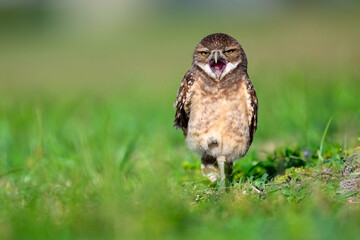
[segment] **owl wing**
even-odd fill
[[[191,102],[190,101],[190,91],[189,91],[195,80],[193,76],[193,74],[192,70],[189,70],[184,76],[179,89],[177,93],[177,97],[173,107],[177,110],[176,111],[174,122],[174,126],[177,128],[181,128],[182,129],[185,136],[187,135],[187,130],[189,118],[190,109],[189,108]]]
[[[246,86],[246,90],[247,98],[246,96],[247,102],[247,107],[248,121],[250,132],[250,144],[252,143],[254,135],[257,129],[258,102],[255,89],[253,86],[253,85],[247,76]]]

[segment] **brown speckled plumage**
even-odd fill
[[[232,169],[233,161],[244,156],[250,147],[257,127],[257,116],[258,104],[255,90],[247,74],[247,59],[244,51],[236,40],[225,34],[213,34],[204,38],[195,48],[192,67],[184,76],[174,106],[176,110],[174,125],[182,129],[189,147],[199,153],[202,157],[202,171],[212,182],[220,177],[223,183],[225,171],[230,176]]]

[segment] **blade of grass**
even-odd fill
[[[322,154],[323,152],[323,147],[325,138],[330,125],[333,118],[333,116],[331,116],[329,120],[323,133],[321,141],[319,150],[318,151],[318,157],[321,163],[322,162],[323,162]]]

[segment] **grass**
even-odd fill
[[[224,193],[219,193],[218,188],[201,175],[199,157],[188,150],[181,132],[172,128],[173,112],[172,105],[182,76],[190,64],[190,58],[194,43],[206,33],[218,31],[221,22],[197,32],[198,26],[206,26],[201,21],[194,24],[185,22],[189,32],[184,36],[181,29],[172,27],[182,25],[178,20],[167,16],[166,22],[156,19],[139,25],[135,22],[126,31],[127,35],[122,39],[123,29],[118,32],[86,33],[69,35],[65,32],[36,34],[11,31],[1,40],[0,103],[0,239],[205,239],[243,238],[248,239],[355,239],[359,236],[360,211],[358,204],[359,136],[359,71],[354,66],[359,63],[356,30],[348,39],[347,30],[359,25],[356,16],[329,23],[319,16],[310,16],[305,22],[289,17],[290,25],[299,30],[286,34],[286,26],[281,19],[274,19],[274,24],[264,20],[264,26],[253,21],[249,27],[242,25],[245,49],[249,59],[249,74],[256,88],[259,99],[259,127],[249,154],[235,165],[233,182]],[[297,48],[284,44],[281,39],[301,39],[306,33],[304,29],[314,32],[312,43],[319,43],[320,48],[310,44],[305,55]],[[342,55],[343,51],[335,51],[336,60],[320,53],[329,49],[341,49],[343,42],[353,55]],[[236,34],[241,35],[227,26],[223,31]],[[259,41],[262,31],[269,34]],[[270,46],[277,50],[278,56],[272,53]],[[338,30],[344,33],[331,38]],[[138,61],[141,68],[127,62],[133,63]],[[323,38],[331,42],[323,45]],[[264,47],[266,41],[273,43]],[[140,44],[146,38],[144,46]]]
[[[322,158],[323,150],[324,142],[326,135],[331,123],[333,117],[331,117],[328,122],[324,131],[321,141],[318,153],[320,163],[321,162],[323,162],[323,156]]]
[[[257,133],[254,147],[246,157],[235,165],[234,184],[224,195],[218,195],[216,186],[211,185],[200,173],[199,158],[186,149],[182,134],[171,127],[172,109],[162,108],[162,101],[147,101],[145,105],[134,100],[132,105],[123,104],[115,98],[76,97],[65,101],[53,99],[20,101],[9,100],[7,105],[2,104],[2,119],[0,123],[1,173],[0,181],[1,221],[2,238],[26,238],[33,235],[39,238],[84,238],[88,239],[107,238],[220,238],[240,235],[249,238],[316,238],[337,238],[347,236],[354,239],[359,234],[357,226],[359,220],[357,205],[349,206],[347,198],[339,194],[343,162],[349,157],[338,145],[324,141],[324,164],[316,165],[318,157],[315,152],[321,143],[313,145],[292,146],[280,145],[277,150],[264,157],[259,156],[261,135]],[[322,169],[329,169],[325,175]]]

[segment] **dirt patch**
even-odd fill
[[[340,189],[339,187],[338,193],[343,195],[346,196],[349,202],[358,202],[359,198],[358,196],[360,191],[360,152],[359,150],[355,150],[355,152],[345,161],[344,166],[342,172],[342,179],[339,184]]]

